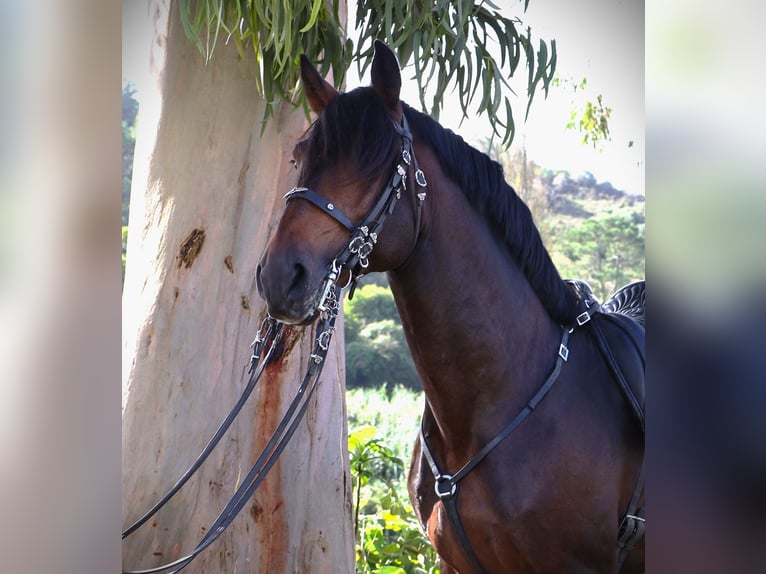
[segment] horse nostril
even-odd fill
[[[263,286],[261,276],[261,272],[262,268],[261,264],[259,263],[256,268],[255,273],[256,285],[257,291],[262,298],[264,293]]]
[[[295,263],[293,279],[288,289],[288,293],[293,294],[302,294],[308,285],[308,273],[306,267],[300,263]]]

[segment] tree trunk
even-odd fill
[[[220,42],[209,64],[185,38],[176,4],[169,0],[151,2],[153,86],[139,86],[142,91],[133,184],[123,308],[123,519],[126,527],[152,505],[192,462],[236,400],[246,382],[251,343],[266,312],[255,290],[254,269],[283,206],[280,194],[292,186],[291,148],[308,123],[302,113],[285,106],[260,136],[264,102],[255,94],[255,57],[240,60],[234,47]],[[189,572],[237,573],[354,572],[353,539],[345,414],[342,326],[340,320],[316,395],[291,442],[246,508],[222,536],[184,571]],[[304,374],[311,347],[311,330],[288,329],[286,354],[267,370],[238,419],[202,468],[168,505],[123,543],[124,569],[143,569],[172,561],[191,552],[245,476],[289,404]]]

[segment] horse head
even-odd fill
[[[325,81],[305,56],[301,56],[301,80],[310,108],[318,116],[294,147],[292,162],[296,171],[296,186],[287,193],[285,210],[256,270],[257,287],[272,317],[288,324],[308,324],[318,315],[329,281],[349,282],[368,272],[392,269],[403,263],[413,248],[420,222],[419,212],[424,196],[417,199],[414,178],[425,181],[415,164],[411,135],[407,129],[400,100],[401,76],[397,58],[384,44],[376,41],[372,69],[372,85],[341,94]],[[385,233],[380,233],[385,219]]]

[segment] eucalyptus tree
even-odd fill
[[[521,106],[527,109],[537,91],[547,91],[556,65],[555,42],[537,41],[521,19],[527,2],[511,6],[508,16],[490,2],[377,0],[357,3],[355,22],[349,23],[344,0],[149,0],[146,41],[136,47],[152,64],[151,80],[139,88],[141,105],[135,152],[123,304],[123,513],[126,526],[169,488],[203,446],[235,400],[246,379],[251,342],[266,312],[255,291],[254,268],[282,208],[280,191],[291,188],[290,150],[309,123],[297,81],[299,57],[304,52],[340,88],[347,69],[355,63],[365,72],[375,38],[394,46],[402,65],[412,64],[423,108],[438,116],[446,90],[457,87],[463,114],[484,113],[506,144],[513,138],[515,120],[510,78],[520,74],[528,92]],[[187,568],[194,572],[354,572],[353,537],[344,400],[343,336],[340,328],[329,354],[317,395],[288,448],[242,513],[216,543]],[[287,329],[283,358],[267,370],[248,406],[207,463],[170,504],[123,542],[126,569],[148,568],[186,555],[204,534],[266,442],[295,390],[311,349],[311,329]]]

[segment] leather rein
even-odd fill
[[[216,541],[241,511],[266,477],[291,439],[303,417],[317,387],[339,310],[338,297],[341,290],[337,288],[329,291],[323,303],[324,308],[315,329],[316,334],[306,373],[289,407],[258,458],[229,501],[191,553],[170,563],[143,570],[124,570],[122,574],[150,574],[167,570],[176,573],[188,566],[197,556]],[[199,456],[170,490],[146,513],[122,533],[123,539],[139,528],[177,493],[200,466],[216,446],[243,406],[270,360],[273,351],[277,346],[284,325],[267,316],[254,340],[250,368],[250,378],[239,399]],[[262,353],[265,343],[269,343],[268,351],[262,358]]]
[[[384,221],[392,212],[406,186],[410,166],[414,165],[416,186],[422,190],[415,194],[416,213],[415,244],[419,236],[422,209],[427,183],[412,150],[412,135],[405,117],[400,125],[394,122],[394,128],[402,138],[401,154],[394,173],[372,207],[359,225],[355,225],[340,209],[317,193],[305,187],[295,187],[284,196],[287,202],[296,199],[303,199],[312,203],[348,230],[351,235],[349,242],[333,259],[316,302],[316,313],[319,318],[315,330],[314,344],[305,376],[286,412],[250,471],[204,536],[190,554],[170,563],[144,570],[124,570],[121,574],[151,574],[168,570],[173,574],[180,571],[190,564],[194,558],[215,542],[241,511],[281,455],[298,426],[317,387],[339,312],[343,289],[351,285],[351,293],[369,265],[369,257],[373,250]],[[269,316],[263,322],[251,346],[253,350],[250,362],[249,379],[238,400],[197,458],[164,496],[122,533],[123,540],[142,526],[174,496],[194,474],[212,452],[232,423],[249,397],[268,363],[280,337],[283,325]],[[337,282],[344,267],[351,273],[348,283],[341,287]],[[264,357],[263,350],[268,342],[268,349]]]

